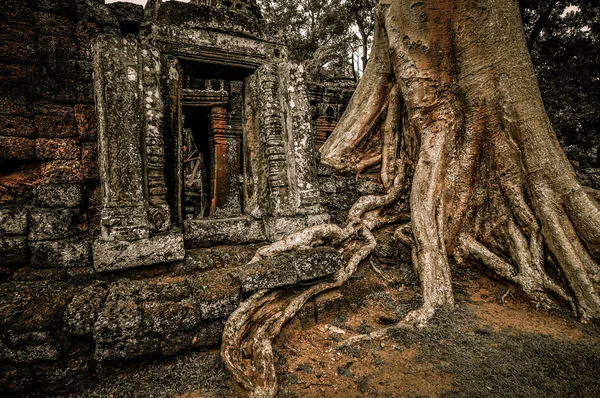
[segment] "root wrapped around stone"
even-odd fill
[[[438,307],[454,306],[450,262],[479,264],[498,277],[512,282],[542,307],[569,305],[582,321],[600,319],[600,208],[598,191],[580,186],[572,167],[562,151],[545,112],[523,34],[517,1],[511,0],[489,0],[481,3],[467,0],[428,0],[423,2],[379,0],[376,10],[376,29],[370,61],[345,114],[321,149],[322,161],[341,171],[361,172],[379,162],[385,195],[361,197],[349,212],[345,228],[329,224],[309,228],[258,251],[256,260],[290,250],[327,244],[349,251],[349,242],[360,240],[361,247],[349,255],[350,261],[331,281],[318,283],[292,295],[283,291],[260,292],[248,300],[229,318],[223,340],[223,358],[237,380],[254,397],[273,397],[277,387],[270,343],[286,321],[292,317],[309,297],[343,284],[377,245],[371,231],[386,223],[404,223],[395,229],[395,238],[412,249],[412,262],[420,280],[423,307],[408,314],[396,327],[425,326]],[[380,338],[388,332],[380,329],[366,338]],[[409,210],[410,217],[390,210],[400,208]]]

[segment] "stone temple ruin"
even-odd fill
[[[260,289],[292,285],[330,276],[341,266],[340,253],[327,249],[306,250],[247,265],[257,248],[301,228],[329,220],[338,221],[360,193],[380,190],[378,184],[335,175],[319,163],[317,150],[330,134],[350,99],[351,91],[306,82],[302,67],[287,61],[287,48],[262,35],[260,10],[254,0],[149,1],[145,9],[129,3],[104,4],[104,0],[3,0],[0,4],[0,356],[0,391],[14,392],[42,386],[49,391],[62,391],[66,380],[83,379],[98,363],[154,355],[171,355],[188,349],[217,347],[226,318],[246,296]]]

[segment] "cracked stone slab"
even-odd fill
[[[94,269],[99,272],[111,271],[143,266],[179,261],[184,259],[185,253],[183,235],[176,233],[165,235],[159,235],[144,239],[133,241],[108,241],[98,240],[94,243],[93,254]]]
[[[190,248],[207,247],[225,244],[242,244],[260,242],[266,240],[263,222],[250,217],[238,217],[240,218],[220,219],[207,219],[187,220],[184,224],[184,235],[186,247]]]

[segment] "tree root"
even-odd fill
[[[298,293],[291,293],[282,288],[271,292],[265,290],[257,292],[239,306],[230,316],[225,326],[221,349],[223,360],[236,382],[248,392],[250,397],[262,398],[275,397],[277,390],[277,380],[273,360],[272,340],[278,335],[284,324],[296,314],[309,299],[324,291],[340,287],[355,273],[358,267],[374,250],[377,243],[372,230],[383,226],[389,222],[407,218],[402,214],[387,215],[381,213],[384,207],[396,201],[402,192],[402,178],[397,176],[392,187],[383,195],[373,195],[360,198],[349,211],[349,221],[345,229],[333,224],[326,224],[310,227],[258,250],[250,263],[288,251],[313,247],[326,241],[339,245],[358,234],[362,236],[363,243],[351,256],[346,265],[335,273],[332,281],[321,282],[310,286]]]

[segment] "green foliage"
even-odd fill
[[[259,2],[265,19],[267,36],[281,41],[289,47],[291,59],[304,64],[311,79],[318,81],[328,81],[346,79],[357,81],[359,74],[359,61],[354,59],[358,49],[369,46],[373,31],[373,14],[374,0],[260,0]]]
[[[533,1],[533,0],[522,1],[524,26],[541,92],[552,124],[564,147],[577,146],[580,150],[568,154],[584,166],[592,166],[597,162],[595,150],[600,144],[600,3],[596,0],[582,0],[567,2],[552,0]],[[575,6],[579,8],[569,12],[564,11],[570,6]]]

